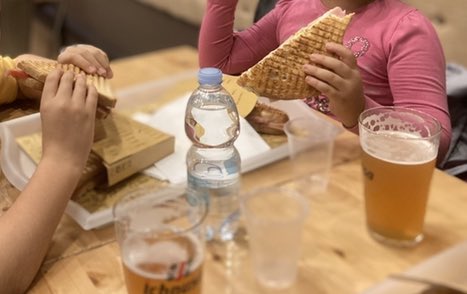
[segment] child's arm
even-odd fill
[[[62,74],[58,69],[47,77],[41,101],[41,113],[43,140],[43,156],[33,176],[24,190],[6,213],[0,217],[0,266],[0,293],[24,293],[38,271],[46,253],[55,230],[81,175],[91,148],[97,102],[97,92],[93,86],[87,86],[83,76],[79,76],[73,87],[73,73]]]
[[[220,68],[224,73],[231,74],[238,74],[257,63],[260,59],[279,46],[276,36],[276,24],[281,6],[279,3],[274,10],[251,27],[240,32],[233,32],[235,10],[238,0],[208,0],[204,17],[201,25],[198,45],[199,55],[199,62],[201,67],[211,66]]]

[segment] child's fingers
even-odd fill
[[[68,57],[64,57],[64,61],[66,59],[65,63],[70,63],[75,65],[84,70],[86,73],[91,74],[97,74],[98,67],[97,67],[90,61],[88,57],[87,57],[82,54],[74,54],[70,52],[66,54],[68,54],[73,55]]]
[[[113,78],[113,73],[110,67],[108,57],[105,52],[96,47],[89,45],[85,45],[81,44],[68,47],[59,55],[58,60],[61,63],[70,63],[75,65],[83,69],[86,73],[91,74],[97,74],[109,78]]]
[[[49,73],[46,79],[42,93],[42,100],[47,100],[52,98],[55,97],[59,87],[59,83],[63,73],[60,69],[56,69]]]
[[[88,63],[92,66],[96,68],[96,73],[102,76],[108,77],[109,60],[105,52],[96,47],[88,45],[79,45],[74,48],[76,55],[80,55],[85,58]]]
[[[79,74],[76,79],[75,84],[73,89],[72,100],[78,103],[83,103],[85,102],[86,94],[87,89],[85,76],[83,74]]]
[[[330,87],[337,89],[341,88],[343,84],[343,78],[338,74],[336,74],[336,71],[332,69],[330,63],[323,62],[322,64],[328,64],[321,67],[310,64],[306,64],[303,66],[304,72],[308,75],[307,78],[312,77],[325,83]],[[307,79],[307,82],[311,83],[312,79]],[[323,57],[329,59],[334,59],[329,57]],[[323,91],[320,87],[318,90]]]
[[[350,67],[356,67],[357,63],[352,51],[346,47],[344,45],[331,42],[330,42],[325,45],[326,49],[328,52],[336,54],[341,60],[343,62],[349,66]]]
[[[316,89],[321,93],[327,96],[332,96],[336,91],[336,89],[330,84],[320,79],[313,76],[307,76],[305,79],[308,84]]]
[[[322,67],[327,69],[340,77],[346,79],[352,76],[352,70],[357,68],[355,58],[350,50],[342,45],[334,43],[327,43],[326,46],[327,51],[338,58],[321,54],[314,54],[310,55],[310,60],[312,64],[316,64]]]
[[[111,78],[113,75],[109,65],[109,60],[107,56],[104,51],[94,47],[88,49],[88,53],[92,56],[89,57],[90,61],[92,57],[93,62],[94,62],[99,65],[98,71],[98,75],[99,74],[108,78]]]
[[[329,56],[321,54],[318,54],[314,53],[316,54],[311,54],[309,58],[310,58],[311,63],[314,64],[318,65],[323,68],[325,68],[333,72],[338,72],[340,68],[341,69],[343,65],[342,61],[334,57]]]
[[[94,115],[95,115],[97,106],[98,98],[98,94],[96,88],[94,87],[95,86],[90,84],[88,85],[87,86],[87,94],[85,104],[86,109],[91,113]]]
[[[60,83],[58,88],[57,95],[63,98],[67,98],[72,96],[73,87],[74,73],[70,71],[66,71],[62,76],[60,80]]]

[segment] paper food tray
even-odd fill
[[[1,167],[4,174],[8,181],[19,190],[23,190],[35,170],[36,166],[26,153],[24,153],[16,142],[16,138],[41,131],[40,114],[33,114],[19,118],[4,122],[0,124],[1,152]],[[148,103],[152,103],[171,89],[174,84],[189,80],[194,80],[196,77],[196,72],[190,71],[163,80],[141,84],[127,88],[117,92],[119,99],[118,110],[124,112],[129,109],[138,105],[144,105]],[[112,222],[112,217],[111,208],[105,207],[92,213],[76,202],[70,199],[65,212],[79,224],[83,229],[87,230],[99,227],[108,224]],[[283,143],[263,153],[253,157],[246,161],[242,162],[242,172],[247,172],[289,156],[285,139]],[[299,100],[292,101],[278,101],[271,103],[271,105],[284,111],[288,114],[291,119],[302,116],[306,116],[316,120],[317,123],[331,124],[329,122],[321,118],[317,115],[303,102]]]
[[[271,103],[266,100],[261,102],[263,102],[268,104],[287,113],[290,119],[301,117],[307,117],[316,121],[317,124],[331,124],[331,123],[317,116],[303,101],[299,100],[290,100],[292,101],[281,100]],[[272,148],[266,152],[262,153],[242,162],[242,172],[247,172],[266,165],[287,157],[288,155],[288,149],[287,142],[286,142],[276,147]],[[336,125],[337,131],[341,131]]]
[[[162,81],[151,82],[131,87],[123,90],[119,92],[119,98],[123,98],[124,101],[133,101],[134,97],[155,97],[160,90],[161,86],[170,86],[177,82],[182,83],[188,81],[193,81],[193,85],[197,85],[196,80],[197,71],[180,74],[175,79]],[[268,104],[287,113],[290,119],[298,117],[307,117],[316,121],[317,124],[332,124],[332,123],[315,114],[313,110],[301,100],[269,100],[268,98],[260,97],[259,101],[263,103]],[[275,146],[266,152],[257,155],[246,160],[242,160],[242,165],[241,167],[242,173],[245,173],[274,162],[288,156],[288,147],[286,143],[286,139],[284,139],[282,144]],[[342,132],[344,128],[333,125],[336,129],[336,133]],[[180,92],[178,96],[184,96],[187,92]],[[185,134],[174,134],[177,138],[177,135],[185,136]],[[172,98],[176,99],[179,97],[174,97]],[[128,107],[132,108],[129,104]]]

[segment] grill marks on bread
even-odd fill
[[[237,82],[239,85],[259,95],[274,99],[298,99],[316,96],[320,93],[305,82],[305,74],[302,68],[303,65],[310,62],[309,59],[310,54],[318,53],[330,56],[325,49],[326,43],[333,42],[342,44],[343,36],[353,14],[347,14],[338,7],[327,12],[290,37],[285,42],[240,76]]]

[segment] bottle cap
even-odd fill
[[[201,68],[198,73],[198,80],[199,84],[209,84],[214,85],[223,83],[222,82],[222,72],[220,69],[211,67],[207,67],[205,68]]]

